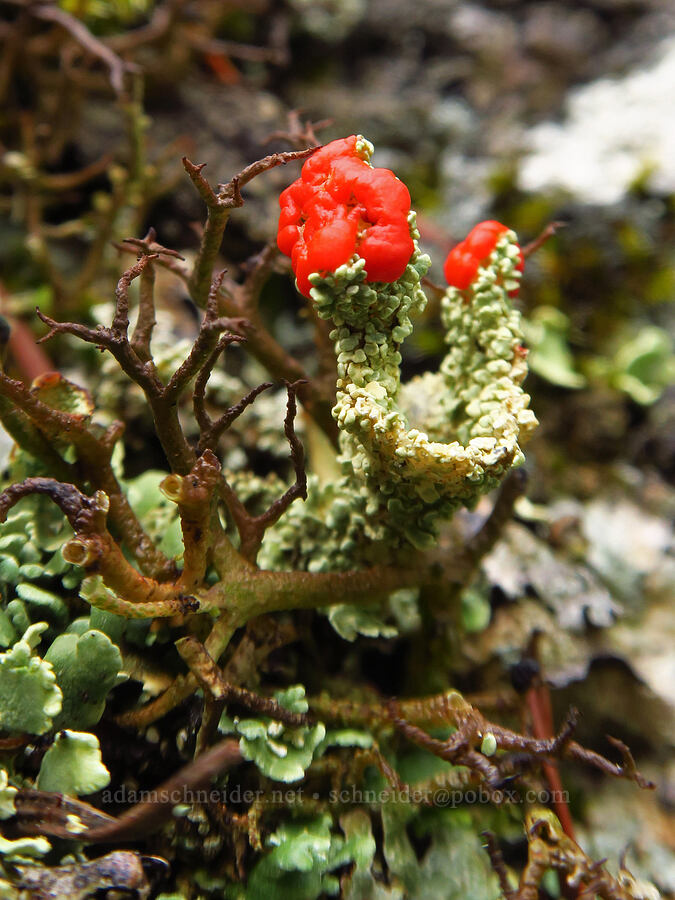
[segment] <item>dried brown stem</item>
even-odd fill
[[[146,253],[120,277],[116,293],[116,306],[111,328],[98,327],[94,329],[76,323],[58,322],[38,310],[38,316],[51,329],[42,340],[47,340],[61,333],[71,334],[87,342],[109,350],[126,374],[143,389],[153,414],[157,433],[172,471],[182,475],[189,472],[195,460],[194,452],[188,443],[179,422],[176,404],[181,394],[209,359],[218,342],[219,334],[229,328],[242,329],[245,324],[244,320],[219,317],[217,295],[223,276],[223,272],[215,279],[210,291],[206,312],[197,338],[187,358],[174,374],[166,386],[160,381],[146,346],[149,340],[154,319],[154,306],[149,293],[151,285],[146,285],[145,301],[142,294],[139,316],[141,330],[136,343],[141,351],[140,357],[128,339],[129,317],[129,288],[134,279],[143,275],[146,269],[158,255],[154,253]]]
[[[317,697],[308,698],[310,707],[318,719],[325,721],[337,721],[357,725],[377,726],[391,720],[391,713],[386,700],[376,700],[367,702],[333,698],[325,693]],[[419,698],[409,698],[397,700],[396,712],[402,719],[420,726],[425,725],[429,728],[443,726],[455,720],[455,707],[463,705],[468,701],[457,691],[451,690],[437,694]]]
[[[239,192],[242,187],[264,172],[281,165],[285,165],[290,162],[308,159],[319,147],[308,148],[271,154],[249,165],[226,184],[218,185],[219,196],[233,200],[236,206],[241,205]]]
[[[59,507],[68,520],[74,531],[90,534],[104,527],[107,510],[107,498],[100,496],[88,497],[71,484],[63,484],[52,478],[34,477],[8,487],[0,495],[0,522],[4,522],[10,509],[24,497],[34,494],[46,495]]]
[[[173,375],[163,392],[164,399],[175,403],[179,396],[188,386],[205,364],[209,362],[211,355],[217,347],[220,333],[227,330],[240,331],[248,326],[248,322],[242,318],[227,318],[219,317],[218,293],[225,275],[225,270],[216,275],[210,288],[204,318],[197,338],[186,359]]]
[[[209,431],[213,424],[212,420],[206,411],[205,402],[206,391],[211,374],[219,357],[226,347],[231,343],[246,340],[238,335],[224,334],[219,339],[217,344],[203,364],[196,378],[193,394],[193,409],[196,421],[200,429],[200,438],[199,451],[209,446],[211,450],[216,448],[210,443],[204,443],[204,433]]]
[[[300,149],[308,147],[319,148],[321,145],[315,133],[333,124],[333,119],[326,119],[313,123],[309,120],[301,121],[301,110],[294,109],[288,113],[288,130],[280,130],[270,133],[265,142],[269,143],[275,140],[284,140]]]
[[[284,425],[284,431],[289,443],[295,476],[295,482],[283,495],[272,503],[266,511],[257,516],[250,516],[224,478],[221,487],[221,493],[239,531],[241,545],[240,552],[244,559],[254,562],[263,539],[265,531],[279,519],[296,498],[307,499],[307,480],[304,463],[305,462],[303,445],[295,433],[294,422],[297,411],[296,399],[298,383],[286,383],[288,395],[287,410]]]
[[[183,256],[176,251],[165,247],[155,241],[154,236],[154,230],[152,228],[145,239],[127,238],[120,242],[113,242],[113,246],[120,252],[133,254],[137,256],[141,254],[148,255],[153,254],[158,255],[155,264],[167,269],[172,272],[186,284],[189,278],[189,273],[186,268],[180,265],[180,261],[184,260]]]
[[[546,809],[535,808],[527,815],[528,835],[528,862],[521,876],[518,889],[507,895],[508,900],[539,900],[539,883],[547,869],[554,869],[562,880],[562,889],[569,888],[571,896],[588,899],[599,896],[603,900],[633,900],[634,896],[605,870],[602,861],[594,861],[570,838],[563,832],[557,819]]]
[[[497,788],[505,778],[525,771],[541,761],[556,758],[568,758],[592,766],[607,774],[632,780],[645,789],[655,787],[638,770],[627,747],[614,739],[609,739],[623,754],[624,763],[620,766],[585,748],[571,740],[578,716],[577,710],[571,710],[558,735],[553,738],[540,739],[523,735],[489,721],[477,710],[456,694],[447,705],[448,722],[456,725],[457,731],[445,741],[437,740],[402,717],[397,703],[390,706],[392,721],[403,734],[432,753],[457,765],[465,765],[487,780],[488,787]],[[493,735],[498,749],[508,754],[490,760],[473,749],[487,733]],[[515,760],[508,753],[519,754]]]
[[[331,412],[334,401],[334,379],[310,379],[301,364],[280,345],[267,328],[260,314],[258,306],[260,293],[272,269],[279,252],[274,245],[268,244],[255,258],[242,284],[228,283],[228,295],[221,294],[221,311],[230,316],[243,315],[250,321],[252,327],[247,336],[247,349],[267,370],[274,380],[302,381],[297,395],[304,407],[336,447],[337,443],[337,426]],[[334,355],[331,349],[333,374],[335,370]]]
[[[246,168],[225,185],[219,185],[217,194],[202,174],[205,164],[194,165],[187,157],[183,157],[183,165],[194,186],[207,207],[207,219],[189,283],[192,298],[197,305],[203,308],[207,302],[214,267],[231,210],[242,205],[241,188],[258,175],[272,168],[292,161],[306,158],[314,152],[314,148],[305,150],[274,154],[257,161]]]
[[[422,748],[455,765],[465,766],[481,777],[492,792],[498,790],[502,783],[503,778],[499,768],[484,755],[472,749],[479,739],[479,729],[476,717],[468,716],[458,724],[457,731],[446,740],[441,740],[434,738],[416,726],[401,718],[396,709],[396,703],[390,705],[392,720],[397,729],[405,736]]]
[[[623,758],[623,763],[619,765],[608,760],[600,754],[585,748],[573,741],[568,744],[565,751],[565,757],[590,765],[611,776],[631,780],[644,789],[655,789],[655,784],[640,773],[637,768],[629,749],[624,743],[613,737],[607,736],[608,741],[620,752]]]
[[[178,505],[180,516],[184,550],[184,564],[179,583],[181,591],[190,592],[197,590],[202,583],[206,573],[208,558],[213,535],[211,526],[214,492],[220,476],[220,463],[211,451],[207,450],[195,463],[191,471],[186,476],[170,475],[162,481],[161,488],[165,495]]]
[[[173,566],[154,545],[143,529],[120,486],[110,464],[110,458],[115,444],[121,435],[121,423],[115,423],[99,438],[89,431],[86,422],[79,416],[56,410],[41,401],[20,382],[10,379],[0,371],[0,397],[5,398],[27,416],[30,421],[46,440],[56,445],[65,438],[76,447],[78,455],[77,466],[68,470],[69,475],[78,472],[78,483],[89,482],[94,488],[106,492],[110,501],[110,517],[113,527],[119,534],[144,571],[156,577],[170,576],[173,571]]]
[[[204,406],[204,396],[205,382],[197,382],[193,399],[196,419],[200,427],[201,433],[198,448],[201,452],[206,449],[215,450],[220,437],[257,397],[263,392],[274,386],[272,382],[265,382],[252,389],[237,403],[228,408],[216,421],[212,421],[206,413]],[[215,352],[216,357],[220,351],[220,345]]]
[[[76,534],[64,544],[62,551],[65,561],[82,566],[89,574],[100,574],[104,582],[117,596],[104,596],[102,607],[122,615],[139,616],[139,610],[133,607],[141,606],[140,617],[157,616],[170,616],[200,610],[200,603],[191,595],[184,595],[179,586],[170,582],[161,583],[138,572],[128,561],[108,531],[106,525],[109,503],[107,495],[99,490],[90,498],[72,484],[62,484],[54,479],[37,477],[9,487],[0,495],[0,522],[5,520],[8,512],[23,497],[36,493],[48,496],[62,511]]]
[[[141,239],[137,238],[126,238],[118,244],[115,244],[116,248],[125,252],[135,252],[140,251],[140,254],[148,255],[155,254],[160,257],[164,256],[184,261],[185,258],[179,253],[173,249],[167,248],[157,242],[155,229],[151,227],[145,237]]]
[[[65,30],[83,49],[93,56],[101,60],[107,67],[109,71],[110,84],[117,95],[122,96],[124,92],[124,73],[135,70],[136,66],[123,60],[112,50],[93,35],[82,22],[56,6],[48,5],[29,5],[30,13],[37,18],[54,23]]]
[[[150,263],[144,267],[140,275],[139,302],[137,321],[130,343],[131,349],[142,362],[147,363],[152,362],[151,344],[152,334],[156,324],[154,296],[155,274],[153,265]],[[154,230],[151,229],[146,239],[152,243],[155,237]],[[157,258],[157,254],[146,253],[146,257]]]
[[[52,444],[34,424],[30,417],[26,414],[4,395],[0,393],[0,421],[7,432],[18,445],[42,464],[59,479],[69,481],[76,477],[73,465],[66,462],[54,448]],[[3,386],[0,382],[0,392]]]
[[[189,279],[188,284],[192,298],[197,305],[203,308],[207,303],[213,271],[222,241],[223,236],[231,210],[236,204],[229,202],[215,193],[206,179],[201,174],[205,164],[195,165],[184,156],[183,165],[203,201],[207,207],[207,218],[192,273]]]
[[[237,740],[228,739],[220,742],[183,768],[151,792],[151,798],[135,805],[116,818],[106,816],[86,804],[66,798],[61,795],[29,790],[17,792],[15,803],[19,825],[23,833],[48,835],[73,840],[73,831],[68,816],[75,815],[88,826],[85,831],[77,832],[77,840],[89,843],[108,843],[138,840],[144,838],[170,819],[173,807],[182,802],[190,802],[202,790],[208,788],[213,777],[218,773],[238,765],[242,760]]]
[[[526,259],[536,251],[562,228],[566,227],[566,223],[562,221],[555,221],[548,224],[536,238],[522,248],[523,257]]]
[[[515,896],[515,892],[511,889],[508,874],[501,850],[498,845],[496,837],[492,832],[484,831],[482,834],[486,844],[486,849],[493,869],[498,879],[501,890],[505,900],[514,900]]]
[[[204,646],[193,637],[186,637],[176,641],[176,647],[181,655],[200,684],[214,699],[223,701],[227,704],[236,703],[260,715],[268,716],[275,720],[291,726],[299,726],[307,723],[307,718],[305,714],[291,712],[276,701],[258,695],[253,692],[227,682],[220,670]]]

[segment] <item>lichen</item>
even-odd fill
[[[520,317],[508,294],[518,287],[520,254],[513,232],[506,231],[466,292],[449,287],[443,299],[442,314],[448,349],[439,372],[416,378],[400,389],[401,344],[413,331],[411,316],[422,311],[426,301],[420,283],[430,261],[417,247],[402,277],[392,284],[366,284],[363,261],[357,258],[327,276],[312,275],[312,300],[320,317],[332,320],[338,377],[336,402],[333,414],[339,426],[342,476],[336,485],[310,481],[308,501],[302,508],[295,507],[270,534],[266,560],[277,567],[300,558],[311,572],[353,566],[355,556],[363,562],[376,562],[409,548],[428,548],[436,542],[439,524],[462,505],[470,507],[524,459],[521,447],[537,423],[521,385],[527,371]],[[420,418],[411,425],[405,406],[412,399]],[[408,220],[416,243],[418,236],[413,212]]]
[[[48,627],[46,623],[38,623],[29,627],[21,639],[14,644],[9,651],[0,654],[0,728],[11,733],[43,734],[51,728],[53,717],[60,712],[62,705],[62,693],[56,682],[56,677],[52,666],[35,654],[35,648],[40,640],[40,636]]]
[[[240,747],[245,758],[254,762],[263,774],[274,780],[288,783],[300,780],[311,763],[315,752],[326,736],[325,726],[320,722],[311,725],[289,726],[275,720],[245,719],[231,720],[226,716],[221,719],[220,730],[224,733],[233,732],[241,736]],[[275,699],[284,707],[292,712],[306,713],[308,708],[303,685],[297,685],[275,693]]]
[[[120,651],[105,634],[96,630],[87,630],[82,634],[66,633],[61,635],[54,641],[45,655],[45,661],[53,666],[63,697],[62,709],[53,722],[56,728],[67,726],[76,729],[87,729],[96,724],[102,716],[107,695],[126,676],[120,676],[123,663]]]
[[[101,789],[109,783],[110,777],[108,770],[102,762],[99,741],[94,735],[70,730],[64,730],[58,734],[54,742],[43,757],[36,783],[38,790],[58,792],[75,796],[89,794]]]

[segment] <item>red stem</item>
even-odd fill
[[[544,684],[528,689],[526,696],[526,701],[531,718],[534,735],[537,739],[545,739],[553,736],[553,724],[552,709],[549,689]],[[565,834],[573,840],[576,840],[573,822],[569,808],[563,794],[563,788],[557,764],[551,761],[546,761],[541,765],[552,795],[552,805]]]

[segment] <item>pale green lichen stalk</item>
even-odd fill
[[[311,484],[310,495],[303,508],[295,508],[277,530],[278,540],[267,562],[276,564],[303,556],[310,570],[353,565],[354,554],[370,562],[406,546],[425,548],[435,543],[438,525],[461,505],[472,506],[483,493],[497,485],[512,467],[524,461],[521,446],[537,423],[521,384],[527,371],[519,313],[513,307],[508,293],[517,289],[519,253],[514,232],[505,232],[467,292],[449,288],[442,302],[442,317],[448,350],[439,372],[418,377],[402,387],[400,383],[401,344],[413,331],[411,316],[423,310],[426,300],[420,284],[430,259],[418,250],[414,212],[409,219],[416,249],[402,277],[392,284],[366,284],[363,259],[355,258],[328,276],[311,275],[311,296],[320,317],[332,320],[338,371],[337,401],[333,411],[340,430],[342,480],[336,485]],[[308,547],[307,532],[316,536]]]
[[[486,477],[500,479],[510,467],[521,463],[524,459],[520,445],[527,439],[537,424],[534,414],[528,407],[530,397],[522,390],[521,385],[527,373],[526,354],[520,314],[512,304],[508,293],[518,289],[520,272],[517,268],[520,256],[515,234],[509,230],[499,240],[487,266],[481,268],[470,289],[469,303],[465,301],[464,293],[449,287],[442,302],[442,316],[449,350],[441,366],[445,389],[441,398],[444,422],[458,441],[469,446],[485,447],[488,453],[501,455],[502,465],[485,458]]]

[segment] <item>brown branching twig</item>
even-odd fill
[[[144,392],[152,410],[158,435],[172,470],[184,474],[189,471],[194,461],[194,454],[188,444],[179,422],[175,402],[164,398],[164,388],[152,363],[144,362],[133,350],[128,338],[129,318],[129,306],[128,293],[131,282],[140,275],[148,264],[156,257],[152,254],[143,257],[122,275],[117,286],[115,311],[111,328],[100,327],[93,329],[77,323],[58,322],[37,309],[38,317],[51,329],[42,340],[48,340],[61,333],[71,334],[87,342],[106,349],[113,355],[122,369]]]
[[[218,185],[219,197],[228,199],[240,207],[243,203],[240,192],[242,188],[256,177],[264,172],[276,167],[293,161],[304,160],[311,156],[317,150],[317,146],[303,149],[274,153],[256,161],[246,167],[239,173],[232,178],[230,182]]]
[[[211,373],[221,353],[230,343],[245,340],[242,336],[231,334],[221,336],[216,346],[204,362],[195,381],[193,396],[193,407],[195,418],[200,429],[199,452],[209,449],[215,451],[219,438],[255,399],[259,394],[273,386],[273,382],[266,382],[253,389],[238,402],[230,407],[214,422],[206,412],[205,401],[206,390]]]
[[[315,133],[333,124],[333,119],[325,119],[314,123],[309,120],[302,122],[301,115],[302,110],[295,109],[288,112],[288,130],[278,130],[269,134],[265,143],[269,143],[275,140],[287,141],[298,149],[309,148],[318,148],[321,144]]]
[[[222,701],[226,704],[236,703],[260,715],[268,716],[275,720],[291,726],[307,725],[308,719],[306,714],[291,712],[276,701],[258,695],[253,692],[227,682],[220,670],[204,646],[193,637],[186,637],[176,641],[176,647],[204,690],[216,700]]]
[[[485,831],[481,833],[485,841],[487,852],[493,869],[498,879],[501,890],[505,900],[514,900],[515,896],[515,892],[511,889],[508,875],[502,853],[497,841],[496,837],[491,831]]]
[[[186,259],[175,250],[165,247],[157,242],[154,228],[150,228],[144,239],[132,238],[126,238],[120,242],[112,242],[114,247],[120,252],[133,254],[138,257],[144,255],[156,255],[155,265],[159,265],[169,270],[186,284],[190,275],[185,267],[180,264]]]
[[[563,882],[563,888],[570,888],[571,895],[588,900],[597,896],[603,900],[635,900],[635,895],[624,888],[621,883],[611,876],[604,867],[604,861],[593,861],[572,839],[565,835],[558,821],[550,811],[536,806],[527,814],[528,862],[521,876],[517,890],[505,891],[506,900],[538,900],[540,883],[547,869],[554,869]],[[490,857],[494,867],[499,865],[500,856],[495,856],[490,851]],[[502,878],[497,867],[496,870],[501,884]]]
[[[196,386],[194,395],[195,415],[201,429],[201,433],[198,450],[215,449],[220,437],[231,425],[260,394],[274,386],[273,382],[264,382],[251,390],[239,401],[231,406],[215,422],[209,419],[204,409],[203,402],[203,393],[199,394]]]
[[[207,450],[196,461],[191,471],[186,476],[170,475],[165,478],[160,486],[164,494],[178,505],[182,530],[184,551],[184,560],[183,571],[179,580],[181,590],[187,593],[197,590],[201,585],[205,576],[213,535],[211,525],[214,495],[220,474],[220,463],[211,451]]]
[[[65,11],[53,5],[42,4],[28,5],[29,12],[35,17],[55,24],[67,31],[70,36],[89,54],[101,60],[107,67],[109,71],[110,84],[118,97],[124,96],[124,77],[126,72],[136,71],[137,67],[133,64],[123,60],[108,46],[93,35],[82,22]]]
[[[206,306],[213,272],[231,210],[242,205],[241,188],[260,174],[272,168],[296,160],[305,159],[313,153],[315,148],[310,149],[273,154],[248,166],[226,184],[219,184],[216,192],[202,174],[205,164],[194,165],[187,157],[182,158],[185,170],[207,208],[207,219],[189,283],[192,298],[196,304],[202,308]]]
[[[0,379],[0,421],[5,430],[20,447],[44,465],[46,469],[62,480],[72,480],[76,477],[73,464],[66,462],[54,447],[51,441],[42,433],[29,416],[2,392],[4,386]]]
[[[151,262],[143,268],[140,276],[139,301],[137,321],[130,343],[131,349],[142,362],[147,363],[152,362],[151,343],[153,330],[156,324],[154,295],[155,277],[154,266]],[[143,258],[156,259],[159,255],[148,252]],[[154,242],[154,233],[152,228],[146,239]]]
[[[489,721],[457,694],[447,706],[448,722],[456,726],[457,731],[444,741],[432,737],[420,728],[401,717],[396,702],[390,705],[391,719],[399,731],[420,746],[456,765],[464,765],[473,770],[487,782],[488,787],[495,789],[507,778],[521,774],[541,761],[556,758],[571,759],[591,766],[611,775],[634,781],[642,788],[654,788],[653,784],[639,772],[627,747],[615,739],[610,739],[624,757],[623,765],[618,765],[571,740],[578,716],[577,710],[571,710],[558,735],[552,738],[540,739],[523,735]],[[486,734],[493,735],[498,750],[507,752],[504,756],[488,758],[474,749]],[[515,760],[510,756],[517,753]]]
[[[185,258],[179,253],[173,249],[167,248],[157,242],[155,229],[151,227],[145,237],[141,239],[137,238],[126,238],[121,242],[114,245],[118,250],[126,252],[134,252],[138,255],[149,255],[154,254],[184,261]]]
[[[463,765],[479,775],[490,791],[498,791],[503,781],[503,777],[498,766],[494,764],[484,755],[475,750],[474,746],[479,742],[479,728],[477,719],[469,715],[462,717],[456,732],[446,740],[434,738],[421,729],[398,716],[395,702],[391,702],[390,709],[391,719],[396,728],[407,738],[440,758],[450,762],[454,765]]]
[[[280,345],[267,328],[260,314],[258,306],[260,293],[278,257],[278,251],[275,245],[270,243],[253,259],[242,284],[227,282],[227,294],[221,294],[221,310],[228,316],[245,316],[252,326],[247,336],[247,349],[267,370],[274,380],[295,382],[303,381],[297,395],[303,406],[329,438],[333,444],[337,446],[337,426],[331,412],[334,403],[335,363],[333,354],[332,377],[325,376],[320,379],[309,378],[302,365]]]
[[[224,331],[240,331],[248,326],[247,320],[243,318],[227,318],[219,316],[218,294],[225,275],[225,270],[215,276],[210,289],[203,321],[197,338],[186,359],[176,371],[163,391],[164,399],[170,402],[175,402],[210,358],[218,343],[220,333]]]
[[[495,708],[513,710],[516,706],[516,697],[512,694],[505,692],[496,696],[477,695],[461,695],[456,689],[423,697],[398,699],[396,703],[396,711],[401,718],[416,725],[432,728],[446,725],[454,720],[454,707],[470,702],[473,706],[488,703]],[[383,698],[371,701],[354,701],[336,698],[325,693],[318,696],[308,698],[310,708],[315,716],[322,721],[332,721],[359,726],[380,727],[391,720],[391,714],[387,703]]]
[[[535,252],[562,228],[566,227],[566,223],[562,221],[553,221],[547,225],[539,235],[532,241],[522,248],[523,257],[526,259]]]
[[[288,396],[286,417],[284,423],[284,432],[290,446],[290,453],[295,475],[295,482],[285,493],[282,497],[275,501],[260,518],[265,528],[275,523],[296,498],[307,499],[307,479],[305,469],[305,458],[303,446],[295,431],[294,424],[297,411],[296,395],[302,382],[286,383],[286,387]]]
[[[121,424],[117,423],[113,431],[109,431],[103,438],[99,439],[92,434],[81,416],[74,415],[54,408],[39,400],[37,396],[20,382],[10,378],[0,371],[0,393],[26,414],[54,444],[58,444],[60,439],[67,435],[68,441],[72,443],[85,455],[99,455],[99,464],[107,462],[114,446],[115,441],[119,438]]]
[[[131,342],[128,337],[129,321],[129,289],[133,280],[141,276],[159,255],[154,253],[146,253],[122,275],[117,286],[115,311],[110,328],[98,327],[93,329],[77,323],[58,322],[38,310],[38,316],[50,329],[43,341],[62,333],[70,334],[109,351],[129,378],[141,387],[145,394],[153,414],[157,433],[172,471],[178,474],[188,474],[195,460],[195,455],[186,438],[178,419],[177,402],[201,368],[209,359],[218,342],[220,333],[231,328],[240,329],[246,326],[243,318],[232,319],[219,316],[217,295],[224,273],[216,277],[209,293],[209,300],[198,336],[187,358],[164,386],[149,355],[149,342],[154,321],[154,304],[151,293],[152,283],[147,281],[142,287],[142,305],[139,315],[140,332],[136,333]]]
[[[60,483],[50,478],[30,478],[21,483],[12,485],[0,494],[0,522],[5,521],[8,511],[25,496],[38,493],[48,496],[64,513],[76,534],[62,546],[62,556],[70,563],[81,566],[90,574],[100,574],[104,582],[118,597],[106,596],[100,607],[123,615],[144,618],[158,616],[167,617],[196,611],[207,606],[191,595],[185,595],[178,585],[170,582],[162,583],[141,574],[129,563],[107,529],[106,522],[110,502],[104,492],[98,491],[90,498],[73,485]]]
[[[613,763],[600,754],[585,748],[573,741],[567,745],[564,756],[570,759],[590,765],[612,777],[623,778],[633,781],[640,787],[644,789],[655,789],[655,784],[640,773],[629,749],[622,741],[607,735],[607,740],[619,751],[622,757],[622,764]]]
[[[0,523],[5,522],[10,509],[23,498],[32,494],[40,494],[49,496],[67,518],[75,533],[91,534],[104,527],[107,510],[107,498],[100,496],[88,497],[71,484],[63,484],[52,478],[34,477],[7,487],[0,495]]]
[[[28,790],[16,792],[15,806],[21,831],[26,834],[41,834],[73,840],[71,815],[77,816],[87,827],[77,834],[77,840],[89,843],[108,843],[138,840],[146,837],[171,818],[172,810],[177,804],[194,802],[200,791],[207,789],[214,776],[239,764],[242,760],[237,740],[225,739],[211,748],[152,791],[149,799],[135,805],[116,818],[105,815],[88,805],[57,794]]]
[[[89,482],[95,489],[104,491],[109,498],[111,523],[144,571],[156,577],[169,577],[175,568],[154,545],[143,529],[120,486],[110,463],[112,451],[122,432],[121,423],[113,423],[100,437],[91,432],[83,417],[52,408],[43,402],[20,382],[9,378],[0,371],[0,398],[8,401],[27,417],[40,436],[34,444],[27,444],[28,450],[32,445],[39,454],[45,440],[52,446],[59,446],[64,438],[76,448],[78,455],[77,466],[71,465],[63,472],[60,465],[52,470],[64,477],[77,477],[78,483]],[[48,462],[50,454],[46,454],[43,458]]]
[[[257,516],[250,515],[225,479],[220,483],[221,494],[232,516],[240,536],[240,553],[246,560],[255,561],[259,549],[265,532],[269,527],[277,522],[293,501],[299,498],[306,499],[307,493],[307,479],[305,469],[304,448],[295,431],[294,422],[297,411],[296,397],[299,383],[285,383],[288,395],[287,410],[284,425],[284,431],[289,443],[295,476],[295,481],[282,496],[273,502],[266,511]]]

